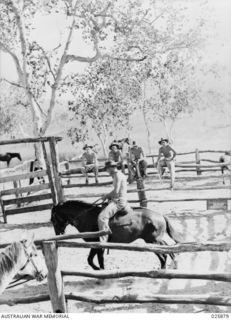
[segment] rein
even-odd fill
[[[23,276],[11,282],[10,283],[8,287],[7,285],[7,289],[10,289],[25,283],[30,281],[32,280],[28,278],[27,280],[26,277],[27,276]],[[25,280],[20,282],[19,281],[23,279],[25,278]]]

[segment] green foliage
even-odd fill
[[[93,128],[98,136],[105,139],[123,128],[129,128],[129,118],[141,102],[142,83],[148,78],[152,78],[154,85],[158,87],[156,82],[161,80],[161,93],[158,98],[150,102],[159,115],[174,118],[187,107],[192,96],[180,75],[180,63],[165,61],[166,56],[170,59],[168,54],[172,52],[192,52],[198,45],[203,38],[204,22],[202,14],[192,15],[189,2],[184,2],[164,0],[119,0],[115,1],[95,0],[88,1],[82,0],[54,0],[50,1],[30,0],[18,1],[8,0],[0,3],[0,49],[9,54],[18,72],[18,83],[12,84],[21,88],[25,93],[25,104],[31,113],[34,135],[44,135],[50,124],[55,107],[59,99],[71,95],[69,106],[78,125],[67,133],[77,141],[84,140],[89,137],[89,131]],[[60,41],[55,48],[48,49],[34,38],[33,29],[40,17],[46,15],[55,15],[62,16],[65,24],[60,35]],[[75,61],[89,63],[89,67],[84,75],[73,74],[65,69],[66,65]],[[92,55],[78,56],[78,47],[75,42],[75,32],[91,48]],[[177,79],[174,83],[173,73],[179,74]]]
[[[5,134],[9,134],[11,131],[13,127],[13,120],[12,116],[8,110],[6,110],[0,106],[0,133],[1,135]]]
[[[129,118],[135,109],[135,103],[139,98],[141,90],[140,84],[131,69],[131,65],[124,61],[117,61],[106,58],[98,61],[90,65],[85,74],[80,76],[71,75],[66,78],[62,87],[65,92],[65,87],[71,87],[73,98],[69,103],[69,109],[73,114],[79,125],[79,128],[74,128],[69,132],[74,140],[87,139],[89,128],[93,128],[98,136],[107,138],[116,134],[120,129],[129,127]]]

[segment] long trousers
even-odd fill
[[[118,211],[122,209],[128,209],[129,207],[128,203],[124,206],[120,206],[122,205],[114,201],[111,201],[99,215],[98,218],[98,225],[99,231],[106,230],[110,230],[109,225],[109,219],[113,217],[116,213]],[[105,235],[100,237],[100,241],[103,242],[107,242],[109,236],[107,235]]]
[[[158,162],[157,169],[160,176],[162,179],[162,167],[167,166],[170,172],[171,180],[171,186],[173,186],[175,181],[175,164],[173,160],[169,160],[163,159],[165,160],[161,160]]]

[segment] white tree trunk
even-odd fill
[[[104,140],[100,134],[97,134],[98,137],[102,147],[103,153],[103,155],[106,159],[107,155],[107,148],[106,144]]]
[[[151,144],[151,132],[149,126],[149,122],[146,107],[145,109],[146,105],[145,103],[146,101],[146,81],[144,81],[143,86],[143,97],[142,110],[144,121],[145,126],[147,134],[148,150],[148,151],[150,155],[152,151]]]
[[[173,145],[174,140],[172,135],[173,131],[173,127],[175,122],[175,120],[172,120],[172,123],[169,125],[167,121],[167,119],[163,119],[162,122],[164,126],[167,137],[171,145],[172,143]]]

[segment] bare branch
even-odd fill
[[[136,62],[140,62],[145,60],[145,58],[146,60],[148,56],[146,55],[142,57],[138,58],[128,57],[130,56],[124,57],[118,57],[112,56],[108,54],[104,54],[103,56],[102,54],[102,57],[111,58],[109,59],[121,61]]]
[[[52,115],[53,110],[55,106],[56,93],[62,74],[63,69],[67,59],[67,52],[69,48],[74,28],[75,24],[75,15],[77,7],[77,2],[76,0],[75,5],[73,12],[73,19],[70,28],[67,38],[63,53],[59,63],[55,77],[55,80],[53,86],[52,84],[51,97],[46,119],[42,128],[41,131],[42,136],[46,131],[51,121]]]
[[[18,57],[4,44],[1,41],[0,44],[0,50],[1,50],[7,53],[12,57],[16,67],[19,79],[20,80],[22,79],[23,75],[21,67],[19,61]]]
[[[163,11],[153,19],[150,23],[150,25],[152,25],[161,17],[165,14],[166,10]]]
[[[51,51],[55,51],[61,47],[61,43],[60,43]]]
[[[38,102],[33,93],[27,88],[27,91],[28,89],[30,94],[33,98],[33,99],[38,107],[41,113],[45,116],[46,116],[46,114],[39,103]],[[13,82],[8,80],[4,78],[2,80],[12,85],[22,89],[25,90],[26,88],[18,83]]]
[[[43,54],[44,57],[47,62],[48,67],[50,72],[52,74],[54,81],[55,79],[55,75],[51,67],[50,61],[49,58],[46,53],[44,49],[39,45],[38,45]]]
[[[4,78],[1,79],[1,80],[6,82],[12,85],[20,88],[24,89],[26,88],[18,83],[13,82],[8,80]]]

